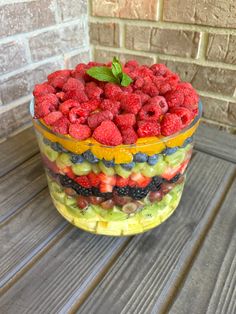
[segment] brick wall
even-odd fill
[[[236,12],[236,4],[235,0],[140,0],[91,0],[89,9],[90,19],[90,41],[93,58],[99,61],[106,61],[116,55],[122,59],[135,58],[143,63],[149,64],[155,62],[162,62],[181,75],[182,79],[191,82],[201,95],[204,106],[204,121],[209,124],[232,133],[236,133]]]
[[[25,0],[21,1],[3,0],[0,5],[0,110],[0,140],[5,138],[13,132],[18,131],[26,126],[30,123],[30,117],[28,113],[28,106],[34,84],[45,79],[47,74],[56,69],[73,66],[81,61],[87,62],[89,58],[88,24],[87,17],[87,0]]]

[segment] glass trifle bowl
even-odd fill
[[[33,120],[39,146],[46,173],[51,198],[56,208],[64,218],[77,227],[90,232],[103,235],[122,236],[138,234],[154,228],[163,222],[172,214],[179,204],[183,190],[186,177],[185,173],[192,154],[193,146],[193,136],[199,124],[202,112],[202,105],[199,101],[198,114],[189,126],[174,135],[158,139],[154,137],[149,139],[141,138],[134,144],[130,145],[108,146],[93,143],[93,140],[78,141],[67,136],[55,133],[39,120]],[[34,106],[32,101],[31,106],[31,113],[34,117]]]

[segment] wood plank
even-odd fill
[[[188,174],[188,179],[180,205],[175,213],[163,224],[159,227],[145,234],[135,237],[133,241],[127,246],[122,255],[118,258],[104,278],[96,287],[84,303],[78,310],[78,314],[87,313],[109,313],[112,308],[112,313],[152,313],[162,313],[162,310],[170,300],[173,292],[179,279],[183,275],[186,268],[190,264],[192,256],[196,250],[200,239],[206,232],[207,226],[217,212],[217,206],[227,189],[235,169],[232,164],[201,153],[197,153],[190,167]]]
[[[196,133],[195,140],[195,148],[200,151],[202,151],[229,161],[236,163],[236,136],[231,134],[208,127],[204,125],[200,125]]]
[[[0,229],[0,287],[6,284],[8,280],[15,276],[19,269],[20,264],[22,269],[29,261],[29,256],[33,258],[32,253],[33,251],[35,256],[41,248],[42,241],[43,242],[47,243],[52,233],[55,233],[55,230],[60,230],[61,226],[66,221],[58,214],[51,201],[48,190],[46,188],[21,210],[14,215],[12,219],[3,224]]]
[[[25,130],[11,138],[8,139],[0,144],[0,177],[7,173],[9,171],[13,169],[37,153],[39,151],[36,139],[35,134],[32,127]]]
[[[170,313],[179,313],[184,314],[193,313],[207,313],[212,314],[227,313],[231,314],[236,312],[236,231],[235,227],[236,217],[236,182],[235,180],[222,206],[211,229],[208,234],[200,251],[187,277],[183,287],[177,297],[170,310]]]
[[[0,302],[3,313],[11,314],[30,313],[68,313],[69,309],[91,284],[117,253],[127,241],[127,238],[120,238],[100,236],[93,235],[74,228],[68,233],[46,254],[5,293]]]
[[[43,168],[39,153],[33,157],[16,168],[9,172],[4,176],[0,178],[0,223],[4,221],[13,214],[20,208],[46,187],[46,179]]]

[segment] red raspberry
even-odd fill
[[[34,88],[33,94],[35,97],[39,97],[47,94],[55,93],[55,91],[54,87],[53,87],[47,83],[42,83],[44,84],[36,84]]]
[[[124,94],[121,99],[121,108],[127,113],[132,113],[137,114],[139,110],[140,110],[142,105],[141,103],[141,99],[139,95],[132,93],[134,94]]]
[[[145,77],[144,80],[144,84],[142,88],[142,91],[152,97],[157,96],[159,94],[159,90],[156,85],[155,85],[151,76],[149,77]]]
[[[131,85],[124,87],[122,86],[121,88],[124,93],[129,93],[129,94],[133,92],[133,89]]]
[[[119,112],[120,106],[120,102],[113,100],[108,99],[104,99],[100,105],[100,108],[103,110],[109,110],[114,116],[118,114]]]
[[[122,139],[123,137],[123,143],[126,144],[133,144],[137,141],[138,137],[136,133],[133,128],[134,127],[127,127],[129,128],[121,129]]]
[[[84,84],[81,81],[74,78],[69,78],[65,84],[63,85],[63,89],[61,89],[65,92],[77,90],[84,90],[85,88]]]
[[[128,113],[126,114],[117,115],[115,118],[115,122],[117,126],[121,128],[126,127],[124,128],[128,127],[132,127],[136,122],[136,118],[134,114]]]
[[[143,104],[147,102],[150,98],[150,96],[144,93],[140,90],[136,90],[134,93],[140,96],[141,100],[142,105]]]
[[[159,105],[145,104],[141,109],[139,113],[139,116],[140,120],[158,121],[160,117],[162,114],[162,110],[160,106]]]
[[[70,122],[69,121],[66,117],[61,117],[63,118],[58,119],[54,124],[52,129],[53,131],[54,132],[62,134],[68,134],[68,130]]]
[[[63,86],[66,82],[70,76],[71,72],[70,70],[59,70],[52,73],[47,77],[49,82],[53,87],[57,88],[62,89]]]
[[[90,83],[86,83],[85,89],[85,93],[86,93],[89,99],[100,99],[100,96],[103,92],[103,90],[97,86],[98,85],[94,82],[88,82]]]
[[[79,107],[80,105],[80,103],[78,101],[74,100],[68,100],[64,102],[59,105],[59,109],[63,114],[64,115],[68,115],[69,112],[71,108],[75,107]]]
[[[137,69],[136,68],[137,74],[137,76],[142,77],[148,77],[152,75],[153,75],[152,69],[151,71],[148,67],[149,66],[144,65],[140,67]]]
[[[73,90],[67,91],[65,95],[65,99],[68,100],[70,99],[75,100],[79,102],[84,102],[88,101],[88,97],[87,96],[83,90],[80,90],[76,89],[78,90]]]
[[[57,98],[62,102],[66,100],[65,97],[65,93],[63,92],[60,92],[56,93]]]
[[[88,117],[88,124],[91,129],[94,129],[99,126],[102,122],[107,120],[111,120],[113,119],[113,115],[110,111],[106,110],[104,111],[103,111],[96,113],[93,114]]]
[[[175,73],[170,72],[170,73],[167,77],[166,75],[166,79],[170,85],[173,91],[174,90],[175,90],[177,86],[180,81],[180,77]]]
[[[71,123],[85,123],[89,114],[89,112],[88,110],[81,107],[74,107],[70,109],[69,114],[69,119]]]
[[[160,96],[155,96],[157,97],[150,98],[147,102],[146,104],[158,106],[161,108],[162,112],[162,114],[165,114],[168,110],[168,106],[166,101],[164,97]]]
[[[135,60],[129,60],[129,61],[125,63],[125,67],[130,68],[132,70],[134,70],[139,67],[139,65],[137,61]]]
[[[167,68],[165,64],[153,64],[150,68],[153,72],[154,75],[159,76],[164,76],[169,69]]]
[[[100,101],[96,99],[92,100],[90,100],[81,104],[81,108],[87,109],[89,112],[96,111],[94,110],[98,109],[99,105],[100,105]]]
[[[49,114],[44,117],[44,122],[48,125],[54,125],[56,121],[62,117],[64,115],[59,111],[53,111],[55,112],[50,112]]]
[[[87,188],[91,188],[91,185],[87,176],[77,176],[79,177],[75,178],[75,181],[83,187]]]
[[[176,114],[170,113],[166,113],[166,114],[163,118],[161,122],[161,134],[165,136],[168,136],[175,133],[181,129],[182,127],[181,118]]]
[[[137,77],[134,83],[134,87],[137,89],[141,89],[143,87],[144,83],[144,79],[141,77]]]
[[[189,125],[192,120],[194,116],[194,114],[188,109],[184,107],[175,107],[170,110],[171,113],[175,114],[181,118],[182,125],[182,129],[183,128],[188,125]]]
[[[101,182],[99,176],[92,172],[90,172],[87,176],[91,185],[95,187],[99,186],[100,182]]]
[[[165,97],[169,107],[170,108],[181,106],[183,105],[184,99],[184,95],[182,91],[180,90],[175,90],[173,91],[169,91],[169,92],[165,94]]]
[[[138,129],[137,134],[138,132],[139,137],[143,137],[156,136],[160,135],[160,124],[156,122],[150,121],[139,121],[138,124]]]
[[[183,93],[184,97],[184,100],[182,106],[189,108],[191,110],[197,109],[198,108],[198,104],[199,98],[196,92],[193,88],[191,84],[183,82],[184,83],[179,83],[175,89]]]
[[[113,99],[117,100],[117,98],[122,91],[120,87],[118,85],[111,83],[106,83],[104,90],[105,96],[106,98]]]
[[[153,80],[154,83],[159,92],[160,95],[163,95],[172,89],[172,88],[168,80],[169,79],[167,79],[163,77],[154,77]]]
[[[110,146],[114,146],[119,145],[122,143],[122,137],[120,132],[116,126],[112,121],[103,121],[100,126],[99,126],[95,129],[93,134],[93,138],[102,144]]]
[[[116,180],[116,186],[120,187],[124,187],[128,185],[129,181],[129,178],[124,178],[120,176],[117,175]]]
[[[55,111],[56,111],[58,103],[58,100],[55,94],[47,94],[36,98],[35,109],[35,117],[37,118],[41,118],[49,114],[50,112]]]
[[[71,124],[70,123],[69,130],[69,134],[73,137],[79,140],[84,140],[90,137],[91,133],[91,132],[90,128],[86,125],[83,125],[76,122],[77,123]]]

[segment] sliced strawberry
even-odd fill
[[[80,176],[76,178],[75,177],[75,181],[82,186],[86,188],[91,188],[91,182],[90,184],[89,180],[87,176]]]
[[[120,176],[117,175],[116,178],[116,186],[120,187],[124,187],[128,185],[129,180],[128,178],[124,178]]]
[[[136,182],[136,185],[140,187],[145,187],[151,182],[151,178],[146,177],[144,176],[140,173],[134,173],[131,175],[131,179],[135,182]]]
[[[42,155],[42,160],[44,165],[53,172],[55,173],[59,173],[59,169],[56,164],[56,163],[51,161],[44,155]]]
[[[128,184],[130,187],[134,187],[137,186],[137,182],[132,180],[130,177],[129,180]]]
[[[100,182],[101,182],[99,176],[92,172],[90,172],[87,176],[92,186],[96,187],[99,186]]]
[[[185,171],[187,167],[190,160],[190,159],[191,158],[187,159],[181,164],[180,171],[180,172],[182,175]]]
[[[68,167],[68,166],[64,168],[63,171],[69,178],[74,179],[76,176],[73,172],[71,167]]]
[[[102,184],[107,184],[113,186],[117,185],[116,184],[116,177],[114,176],[108,176],[103,173],[100,173],[99,176],[100,181],[101,179]]]
[[[100,186],[100,191],[103,193],[112,192],[113,188],[113,186],[109,184],[105,183],[101,183]]]
[[[177,173],[179,173],[182,166],[183,165],[180,165],[174,168],[170,167],[167,167],[165,171],[161,176],[162,177],[167,180],[171,180]]]

